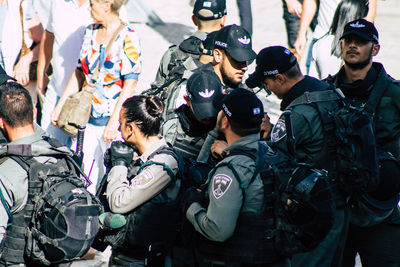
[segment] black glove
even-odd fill
[[[181,206],[183,214],[186,214],[187,209],[189,208],[191,204],[195,202],[202,203],[203,203],[205,197],[204,196],[203,192],[200,191],[200,193],[195,187],[191,187],[187,189],[183,195],[182,200]]]
[[[132,162],[134,151],[131,147],[120,141],[116,141],[118,142],[113,142],[110,148],[109,148],[105,154],[105,158],[104,158],[107,168],[110,168],[116,166],[123,166],[128,167],[131,162]]]

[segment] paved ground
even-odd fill
[[[135,27],[141,37],[143,61],[143,72],[141,74],[137,92],[149,88],[150,84],[154,79],[161,57],[165,50],[172,44],[177,44],[186,36],[195,29],[191,20],[192,8],[188,5],[189,0],[170,1],[166,0],[148,0],[144,1],[148,7],[154,10],[157,14],[166,24],[162,26],[151,27],[143,23],[137,23]],[[379,0],[376,21],[376,25],[380,35],[381,50],[375,60],[383,63],[388,73],[394,77],[400,79],[400,32],[397,27],[400,25],[400,0]],[[266,46],[275,45],[286,45],[286,35],[282,15],[281,0],[252,0],[253,16],[253,38],[254,50],[257,52]],[[235,0],[227,0],[228,15],[226,24],[240,24]],[[106,260],[110,254],[109,250],[106,254],[96,256],[96,259],[91,261],[83,261],[73,264],[73,266],[107,266]],[[275,120],[278,115],[277,100],[270,96],[267,101],[264,101],[267,110],[271,112],[271,117]],[[128,8],[128,15],[134,17],[138,12],[131,4]],[[254,66],[250,66],[250,70],[254,70]],[[361,266],[358,262],[357,266]]]

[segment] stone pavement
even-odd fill
[[[135,28],[139,34],[141,39],[143,62],[143,68],[137,88],[137,93],[150,87],[150,83],[154,80],[159,63],[163,53],[171,44],[177,44],[196,29],[191,20],[192,8],[189,4],[189,0],[176,0],[172,1],[162,0],[142,0],[149,8],[153,9],[165,24],[152,27],[142,23],[135,24]],[[400,0],[378,0],[378,5],[376,21],[376,25],[380,35],[381,50],[375,60],[382,63],[389,74],[400,80],[400,32],[397,27],[400,25]],[[253,45],[256,52],[267,46],[274,45],[281,45],[286,46],[286,34],[282,14],[281,0],[252,0],[253,18]],[[71,265],[75,267],[82,266],[88,267],[107,266],[107,259],[110,254],[109,250],[101,255],[97,255],[95,260],[77,262]],[[228,13],[226,25],[233,24],[240,24],[236,2],[233,0],[227,0],[227,7]],[[269,112],[272,121],[275,121],[279,115],[279,108],[278,101],[274,96],[269,96],[264,102],[266,110]],[[134,14],[135,10],[132,5],[128,5],[128,15]],[[250,74],[254,68],[254,64],[249,67]],[[358,261],[357,266],[361,266]]]

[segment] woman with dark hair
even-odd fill
[[[145,260],[149,266],[162,266],[166,256],[174,241],[179,215],[178,197],[181,182],[178,176],[178,158],[173,149],[169,147],[164,139],[158,136],[163,108],[163,104],[157,96],[140,96],[130,97],[123,103],[119,118],[120,125],[119,129],[125,142],[113,142],[109,150],[106,162],[108,173],[106,195],[112,213],[125,214],[127,222],[118,234],[124,235],[122,244],[113,244],[113,250],[109,266],[144,266]]]
[[[328,32],[314,43],[310,68],[310,75],[321,79],[325,78],[330,74],[337,73],[343,63],[340,56],[340,37],[342,36],[344,25],[351,21],[361,18],[365,18],[373,21],[375,16],[376,4],[376,0],[342,0],[338,5],[335,12],[329,32]]]

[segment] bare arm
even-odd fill
[[[298,15],[296,16],[301,17],[302,9],[302,4],[297,0],[285,0],[288,10],[289,13],[294,15]]]
[[[42,38],[43,32],[43,28],[40,22],[39,18],[36,14],[33,18],[29,20],[25,23],[26,29],[30,37],[36,44],[34,48],[28,53],[22,56],[19,60],[14,69],[14,76],[20,84],[24,86],[28,84],[30,80],[29,74],[30,72],[30,64],[38,60],[39,50],[39,44]]]
[[[367,16],[365,18],[367,21],[374,22],[376,15],[377,4],[377,0],[369,0],[369,10]]]
[[[37,85],[43,94],[45,93],[45,89],[47,86],[48,82],[48,78],[46,72],[50,64],[50,61],[52,57],[54,38],[54,34],[50,32],[46,31],[44,31],[40,45],[39,57],[38,61],[37,72]]]
[[[132,96],[135,90],[138,81],[134,79],[129,79],[124,81],[124,85],[121,92],[109,121],[106,126],[104,131],[103,138],[104,141],[110,143],[118,137],[119,118],[119,114],[122,107],[123,102],[128,98]]]
[[[307,31],[317,10],[317,1],[315,0],[304,0],[302,7],[302,11],[300,19],[300,24],[297,38],[294,44],[294,48],[301,58],[302,57],[306,43],[306,37]]]
[[[56,106],[51,115],[51,123],[55,126],[56,126],[56,122],[58,118],[61,111],[62,107],[69,96],[79,91],[84,80],[84,76],[81,70],[76,69],[72,74],[63,93],[60,98]]]

